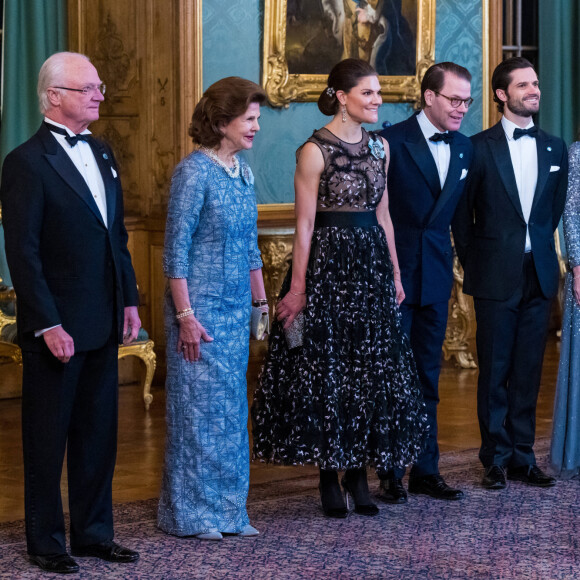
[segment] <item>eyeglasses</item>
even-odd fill
[[[79,92],[86,96],[95,94],[97,91],[104,95],[106,91],[106,84],[101,84],[96,86],[88,86],[81,89],[76,89],[67,87],[63,87],[59,86],[53,88],[66,90],[70,91]]]
[[[467,99],[453,98],[447,96],[437,91],[432,91],[436,94],[443,97],[449,101],[451,105],[451,107],[455,109],[459,108],[463,103],[468,109],[475,100],[471,97]]]

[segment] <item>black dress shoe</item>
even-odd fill
[[[139,553],[123,547],[111,541],[71,549],[72,555],[80,557],[94,557],[111,562],[118,563],[127,563],[136,562],[139,558]]]
[[[380,498],[387,503],[396,504],[402,504],[407,503],[407,493],[400,478],[393,477],[380,481]]]
[[[428,495],[434,499],[449,500],[461,500],[464,496],[462,490],[454,489],[447,485],[440,474],[431,475],[418,477],[410,477],[409,482],[408,489],[410,493]]]
[[[547,475],[536,465],[531,465],[527,466],[523,466],[514,468],[508,468],[507,478],[510,480],[522,482],[532,486],[541,487],[553,487],[556,483],[555,478]]]
[[[341,519],[348,517],[348,510],[338,482],[338,473],[334,470],[326,470],[320,469],[320,478],[319,489],[322,507],[324,514],[328,517]]]
[[[65,554],[49,555],[29,555],[30,561],[45,571],[54,573],[67,574],[75,573],[79,572],[79,565],[66,553]]]
[[[354,512],[360,515],[372,517],[378,515],[379,511],[378,507],[372,502],[368,487],[366,468],[348,469],[342,479],[342,484],[345,494],[347,509],[349,509],[349,499],[352,499],[354,504]]]
[[[506,479],[505,470],[501,466],[495,465],[491,465],[485,469],[484,476],[482,482],[482,486],[487,489],[492,490],[504,489],[506,486]]]

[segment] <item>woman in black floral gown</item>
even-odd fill
[[[283,284],[266,360],[252,408],[254,448],[255,458],[291,465],[313,463],[320,466],[320,491],[323,511],[329,517],[346,517],[349,511],[339,487],[337,470],[346,470],[342,482],[345,493],[353,498],[357,514],[376,515],[379,510],[370,499],[365,470],[369,465],[386,470],[410,464],[420,451],[426,424],[417,376],[409,344],[400,327],[398,305],[404,300],[385,188],[389,154],[388,145],[380,136],[362,129],[362,123],[377,123],[381,97],[378,76],[369,64],[359,59],[346,59],[334,67],[328,78],[328,85],[319,98],[319,110],[334,118],[298,149],[295,179],[295,204],[297,220],[292,266]],[[284,329],[294,328],[297,314],[303,317],[302,346],[289,349]]]

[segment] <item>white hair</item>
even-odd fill
[[[37,91],[40,111],[43,115],[50,109],[51,105],[47,93],[48,88],[62,84],[64,73],[70,57],[81,57],[90,62],[90,58],[83,54],[74,52],[59,52],[50,56],[43,64],[39,72]]]

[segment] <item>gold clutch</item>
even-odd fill
[[[252,306],[250,325],[251,337],[257,340],[263,340],[265,336],[269,331],[269,314],[260,307]]]

